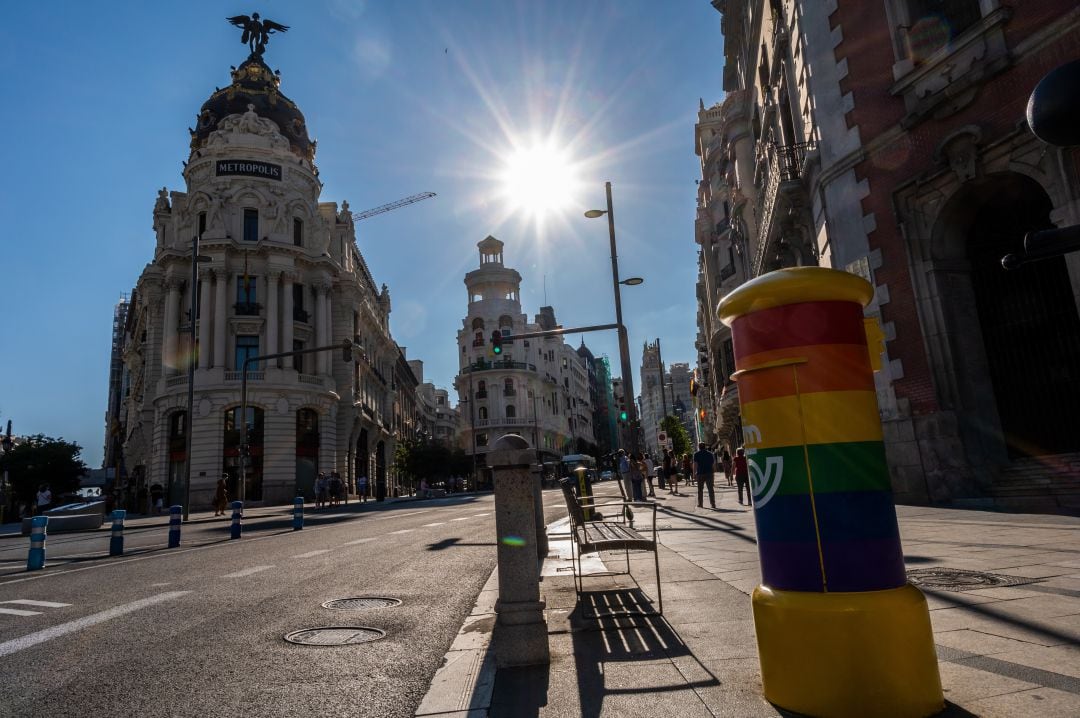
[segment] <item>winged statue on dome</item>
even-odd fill
[[[258,12],[251,15],[240,15],[226,18],[228,22],[244,30],[240,42],[249,44],[253,57],[262,57],[270,35],[275,32],[286,32],[290,28],[270,20],[261,20]]]

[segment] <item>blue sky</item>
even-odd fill
[[[613,319],[606,221],[584,219],[583,210],[604,205],[604,180],[613,182],[621,274],[647,280],[622,292],[637,386],[641,345],[661,336],[666,362],[694,361],[696,249],[693,237],[697,165],[692,136],[700,96],[709,104],[721,98],[722,44],[719,15],[706,0],[529,1],[264,2],[251,6],[216,2],[126,3],[13,4],[0,27],[0,68],[5,80],[7,139],[0,185],[0,215],[3,219],[3,350],[0,354],[0,421],[12,420],[17,434],[43,433],[79,442],[89,466],[101,465],[112,309],[121,292],[129,292],[154,251],[151,209],[159,187],[184,190],[180,172],[197,112],[214,88],[229,84],[229,65],[240,65],[248,51],[224,16],[256,12],[292,28],[269,43],[265,61],[283,74],[282,91],[301,107],[317,146],[324,201],[347,200],[356,212],[425,190],[439,197],[357,224],[358,243],[377,281],[389,284],[393,301],[392,332],[411,358],[424,359],[426,379],[449,388],[457,366],[455,336],[467,308],[463,275],[478,263],[475,243],[491,233],[505,242],[506,263],[522,272],[522,307],[531,317],[547,297],[564,326],[606,323]],[[517,149],[547,146],[571,164],[577,177],[562,208],[537,215],[509,200],[506,161]],[[619,365],[615,334],[586,335],[587,345]]]

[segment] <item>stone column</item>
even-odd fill
[[[162,369],[165,376],[175,374],[177,369],[178,341],[178,322],[180,295],[180,281],[175,278],[170,278],[166,280],[167,295],[166,300],[163,339]]]
[[[278,288],[280,272],[276,271],[271,271],[266,274],[267,294],[266,333],[267,353],[277,353],[281,351],[278,339],[278,327],[280,320],[278,309]],[[277,367],[279,360],[270,360],[269,367]]]
[[[283,314],[282,318],[283,326],[282,339],[283,351],[291,351],[293,347],[294,313],[293,290],[295,275],[291,273],[283,273]],[[283,357],[282,364],[283,368],[291,369],[294,365],[292,356]]]
[[[315,325],[315,338],[316,346],[324,346],[327,342],[326,338],[327,332],[326,322],[327,286],[320,283],[315,286],[316,294],[316,303],[314,315]],[[327,373],[327,363],[325,353],[320,352],[315,355],[316,359],[316,373],[322,375]]]
[[[214,276],[216,296],[214,310],[213,366],[220,369],[225,366],[227,315],[227,297],[228,275],[227,269],[223,267],[214,270]]]
[[[526,440],[519,436],[510,434],[497,439],[486,459],[494,470],[499,597],[495,607],[497,618],[493,639],[497,667],[546,664],[550,659],[544,610],[545,604],[540,598],[539,581],[539,565],[537,556],[534,481],[531,465],[535,457]]]
[[[210,271],[202,271],[200,275],[200,292],[198,310],[199,321],[198,332],[199,349],[198,356],[198,368],[205,370],[211,367],[211,354],[210,350],[211,342],[211,319],[210,315],[211,309],[211,289],[212,275]]]

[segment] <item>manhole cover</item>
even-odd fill
[[[385,632],[380,629],[367,627],[330,626],[295,631],[285,635],[285,641],[301,645],[318,646],[332,646],[365,643],[385,638]]]
[[[328,601],[321,604],[323,608],[338,610],[359,610],[377,608],[395,607],[401,605],[402,601],[396,598],[380,597],[370,597],[366,596],[338,599]]]
[[[1033,583],[1041,579],[1021,577],[959,569],[939,567],[912,569],[907,571],[908,579],[912,584],[934,590],[965,591],[988,588],[1014,586]]]

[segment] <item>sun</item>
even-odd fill
[[[575,165],[566,151],[558,148],[552,141],[516,148],[506,157],[501,179],[504,194],[515,210],[525,212],[540,220],[546,216],[564,211],[571,206],[578,184],[578,180]]]

